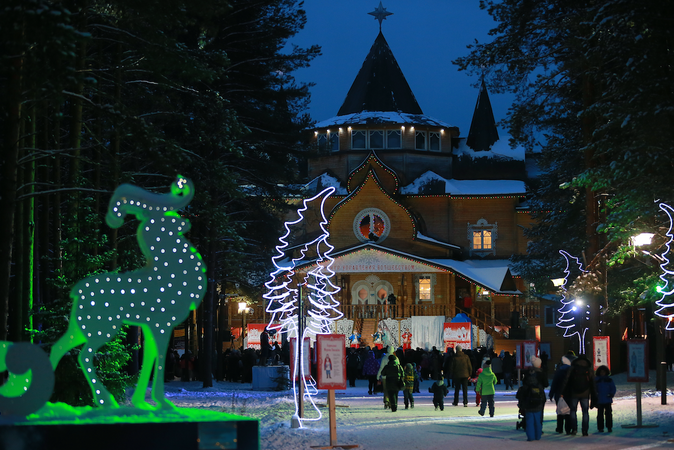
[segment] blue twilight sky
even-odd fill
[[[458,127],[463,138],[467,135],[478,94],[478,77],[459,72],[452,60],[469,52],[465,47],[476,39],[483,43],[489,40],[488,31],[496,25],[486,11],[479,9],[479,0],[382,0],[383,7],[394,14],[383,20],[382,31],[424,114]],[[314,120],[319,121],[336,116],[353,82],[379,31],[379,21],[369,14],[379,6],[379,0],[306,0],[304,6],[307,13],[307,25],[291,42],[301,46],[316,44],[322,46],[322,54],[312,62],[311,67],[296,72],[296,80],[317,83],[311,90],[312,97],[309,112]],[[504,118],[513,97],[509,95],[497,95],[489,93],[497,122]]]

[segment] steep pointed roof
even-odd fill
[[[380,31],[349,91],[343,104],[336,115],[340,116],[368,111],[392,111],[413,114],[423,114],[386,40]]]
[[[472,119],[469,133],[466,141],[466,145],[475,151],[485,151],[490,150],[491,146],[500,139],[499,137],[488,93],[483,78],[477,102]]]

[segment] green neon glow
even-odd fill
[[[75,407],[62,403],[53,403],[47,402],[39,411],[26,417],[26,421],[16,423],[16,425],[32,426],[37,425],[82,425],[86,424],[153,423],[198,422],[257,421],[258,419],[234,415],[228,413],[192,408],[176,408],[168,410],[153,411],[143,410],[128,406],[123,406],[114,410],[115,414],[111,414],[109,410],[92,407]]]
[[[10,373],[7,381],[4,385],[0,386],[0,395],[4,397],[15,398],[24,394],[30,387],[32,380],[32,371],[29,369],[28,371],[20,374]],[[6,362],[7,350],[8,352],[11,342],[4,341],[0,343],[0,372],[8,370]]]

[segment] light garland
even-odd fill
[[[395,184],[393,191],[393,195],[398,191],[399,187],[399,180],[397,174],[393,170],[389,168],[381,162],[374,152],[375,151],[371,151],[367,158],[356,168],[349,174],[347,181],[347,189],[348,191],[351,185],[351,180],[359,173],[369,164],[374,163],[394,178]],[[372,171],[372,167],[368,170]]]
[[[658,286],[657,291],[663,296],[655,303],[660,308],[654,312],[657,316],[667,319],[666,330],[674,330],[674,325],[672,321],[674,317],[674,305],[670,297],[674,291],[674,285],[671,287],[668,277],[674,276],[674,270],[668,267],[670,262],[667,256],[671,249],[671,245],[674,238],[673,230],[674,224],[674,209],[666,203],[660,203],[659,207],[667,216],[669,220],[669,227],[666,236],[669,238],[665,244],[665,249],[660,256],[661,260],[660,267],[663,270],[659,277],[663,281],[664,285]]]
[[[575,323],[578,313],[576,307],[572,305],[576,299],[567,299],[567,292],[566,285],[571,272],[570,269],[572,259],[582,273],[588,272],[582,268],[582,264],[577,257],[575,257],[563,250],[558,251],[566,259],[566,264],[564,281],[561,287],[563,292],[561,301],[562,305],[558,310],[560,314],[557,327],[564,330],[564,337],[570,337],[577,335],[579,339],[579,354],[584,353],[585,345],[585,337],[589,328]],[[584,320],[590,320],[587,316]],[[586,309],[589,306],[585,305]],[[574,330],[575,327],[579,329]]]
[[[341,318],[343,314],[338,310],[340,303],[334,297],[341,289],[331,282],[335,274],[332,267],[334,260],[330,255],[334,247],[328,243],[329,234],[326,227],[328,223],[324,211],[327,198],[335,191],[335,187],[328,187],[315,196],[304,200],[302,207],[298,211],[299,219],[284,223],[286,232],[279,240],[281,244],[276,247],[277,254],[271,259],[276,269],[270,275],[270,279],[265,285],[269,291],[262,296],[268,300],[266,310],[271,316],[268,327],[290,335],[295,335],[294,371],[291,375],[295,400],[295,416],[299,415],[299,409],[297,378],[304,384],[304,396],[300,401],[308,400],[318,415],[315,419],[299,418],[300,427],[303,421],[311,421],[320,420],[322,416],[321,412],[314,402],[314,398],[317,393],[316,384],[310,373],[306,374],[303,362],[308,355],[304,355],[304,338],[331,332],[331,323]],[[308,209],[308,203],[321,198],[320,210],[322,219],[320,223],[321,234],[316,238],[304,244],[298,257],[287,261],[284,250],[288,247],[288,239],[291,233],[291,228],[305,220],[304,214]],[[306,274],[302,283],[308,290],[307,298],[311,304],[307,314],[312,318],[302,332],[302,336],[298,336],[298,321],[300,312],[298,306],[299,290],[290,286],[294,283],[299,284],[295,277],[295,268],[298,262],[303,259],[309,248],[315,248],[317,256],[315,267]]]

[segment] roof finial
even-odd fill
[[[375,8],[374,12],[370,12],[367,14],[374,16],[375,20],[379,20],[380,29],[381,33],[381,29],[382,21],[386,19],[386,17],[393,14],[393,13],[387,11],[383,6],[381,1],[380,0],[379,6]]]

